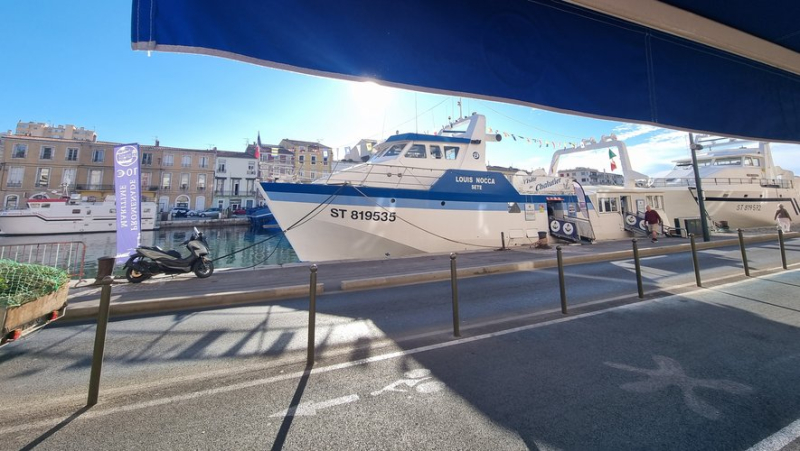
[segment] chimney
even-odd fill
[[[155,141],[155,147],[158,147],[159,145],[159,141],[157,138]]]

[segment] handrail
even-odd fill
[[[762,187],[772,187],[789,189],[793,188],[793,180],[774,179],[750,178],[714,177],[716,178],[701,178],[702,185],[758,185]],[[689,178],[677,177],[675,178],[652,178],[647,181],[647,186],[652,187],[661,187],[680,186],[695,187],[695,178]]]

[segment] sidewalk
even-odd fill
[[[138,284],[130,284],[121,276],[117,276],[112,286],[111,316],[121,316],[179,310],[210,308],[309,296],[311,264],[298,263],[291,265],[219,270],[207,279],[198,279],[191,273],[174,276],[159,276]],[[376,260],[353,260],[317,263],[317,293],[363,289],[450,279],[450,254],[425,254],[420,256]],[[456,261],[459,277],[553,267],[557,265],[556,246],[546,249],[535,249],[527,244],[506,250],[459,252]],[[561,245],[564,265],[632,258],[632,240],[622,240],[602,243]],[[101,288],[87,280],[80,281],[71,288],[65,320],[82,320],[97,317]],[[663,238],[654,244],[644,237],[637,240],[640,257],[662,254],[690,251],[689,239],[681,238]],[[697,249],[739,245],[738,236],[735,232],[730,234],[715,234],[708,242],[696,241]],[[745,235],[746,244],[777,240],[776,233]],[[784,235],[785,239],[800,237],[800,233],[792,232]]]

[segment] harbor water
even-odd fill
[[[280,265],[300,261],[280,230],[254,230],[248,226],[230,226],[222,228],[199,228],[206,236],[213,258],[216,269],[225,268],[243,268],[261,265]],[[97,259],[103,257],[116,255],[116,233],[110,233],[70,234],[39,236],[24,236],[0,237],[0,246],[34,245],[48,243],[68,243],[79,242],[85,245],[84,279],[94,279],[97,272]],[[158,246],[164,249],[176,249],[186,256],[189,251],[181,244],[192,235],[192,226],[173,228],[152,231],[143,231],[141,235],[141,245]],[[123,275],[121,264],[115,267],[114,275]]]

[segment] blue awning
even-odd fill
[[[720,0],[605,0],[499,0],[493,1],[447,0],[425,1],[297,0],[287,1],[247,0],[133,0],[131,46],[135,49],[209,54],[292,71],[351,80],[371,79],[384,85],[509,102],[563,112],[723,135],[800,143],[800,70],[795,70],[800,40],[800,2],[785,0],[766,2],[731,2]],[[668,21],[614,10],[614,6],[629,4],[647,13],[640,5],[664,7],[677,13],[672,29]],[[704,41],[704,24],[719,24],[725,29]],[[698,25],[681,36],[683,18],[696,19]],[[728,39],[727,28],[739,33]]]

